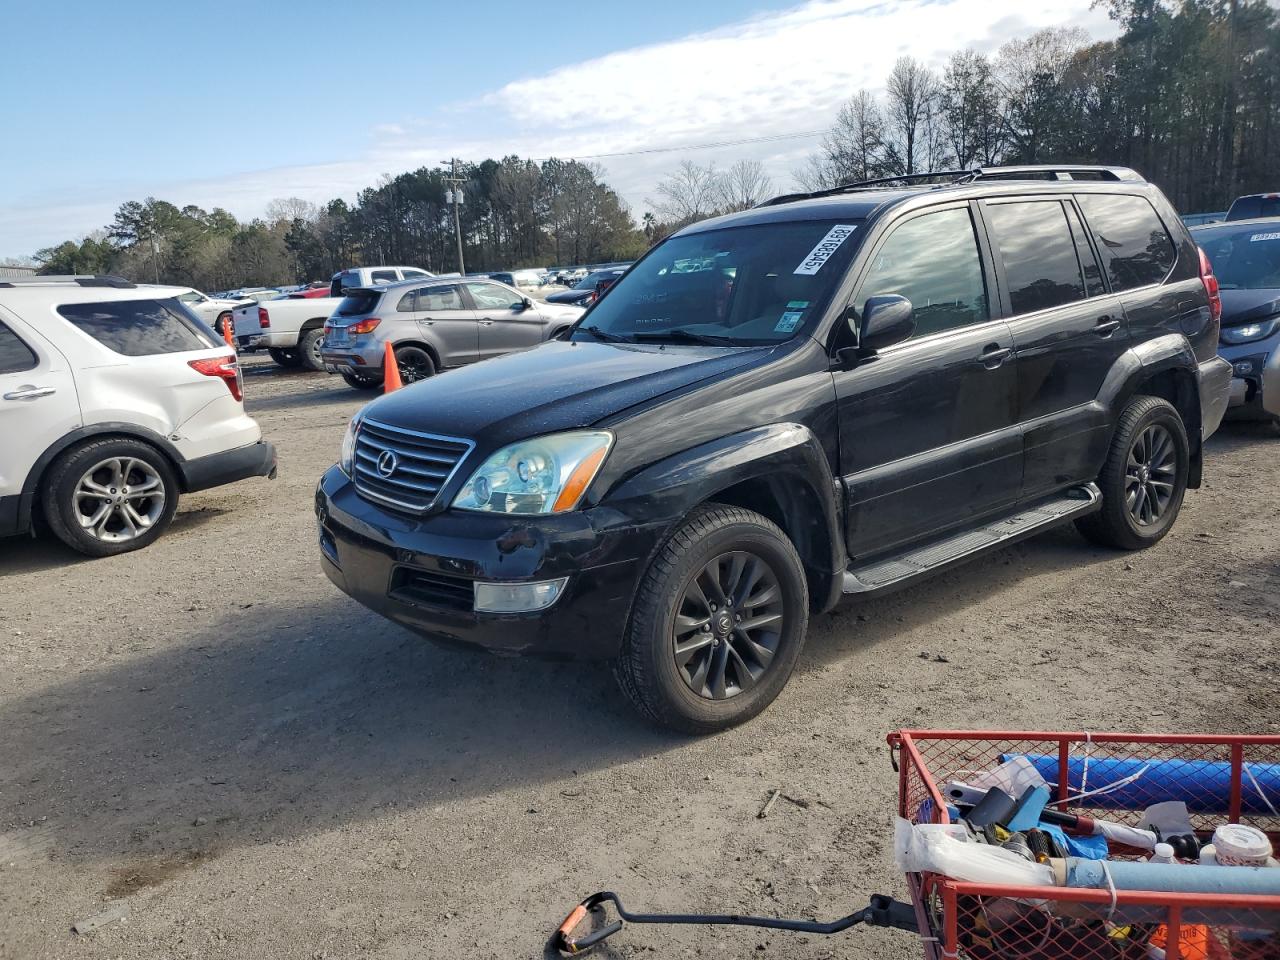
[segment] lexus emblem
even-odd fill
[[[390,450],[384,450],[379,456],[376,463],[378,474],[384,478],[390,478],[399,466],[398,458],[394,452]]]

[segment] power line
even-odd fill
[[[780,134],[715,142],[665,147],[658,147],[629,151],[565,157],[560,159],[587,160],[694,150],[805,138],[826,134],[826,129],[788,134]],[[543,162],[551,158],[538,158],[533,162]]]

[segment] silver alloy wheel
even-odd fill
[[[322,349],[323,337],[312,338],[308,346],[308,353],[311,359],[318,369],[322,369],[323,365],[322,356]]]
[[[713,700],[726,700],[749,690],[759,682],[774,659],[784,630],[786,613],[779,580],[767,561],[751,552],[735,551],[715,556],[690,578],[682,593],[676,613],[672,635],[672,650],[680,677],[697,696]]]
[[[142,460],[131,457],[113,457],[102,461],[84,473],[77,485],[74,494],[74,512],[83,531],[90,536],[105,542],[120,542],[133,540],[142,535],[158,521],[164,512],[166,497],[163,480],[151,465]]]
[[[1159,521],[1174,496],[1177,466],[1177,450],[1173,437],[1167,428],[1159,424],[1151,424],[1141,431],[1131,445],[1126,464],[1125,496],[1129,513],[1138,526],[1149,526]]]

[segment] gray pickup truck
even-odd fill
[[[436,372],[536,346],[568,329],[583,314],[583,308],[537,302],[509,286],[487,279],[457,279],[437,278],[350,289],[324,327],[321,353],[325,369],[338,374],[354,389],[373,389],[382,385],[386,343],[392,343],[402,382],[407,384],[432,376]]]

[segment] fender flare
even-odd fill
[[[839,586],[845,565],[842,498],[825,449],[808,427],[798,423],[775,423],[727,435],[670,455],[617,482],[602,499],[599,506],[616,506],[629,516],[664,527],[655,551],[694,509],[742,483],[759,484],[777,504],[783,527],[812,573],[817,573],[824,589],[811,600],[818,609],[827,609],[839,599]]]
[[[1186,374],[1192,384],[1195,395],[1185,409],[1180,409],[1190,446],[1190,464],[1188,487],[1199,487],[1202,473],[1201,410],[1199,391],[1199,361],[1188,339],[1183,334],[1166,334],[1135,345],[1119,358],[1109,372],[1098,394],[1098,401],[1109,411],[1113,424],[1122,409],[1137,392],[1141,384],[1154,376],[1171,371]]]

